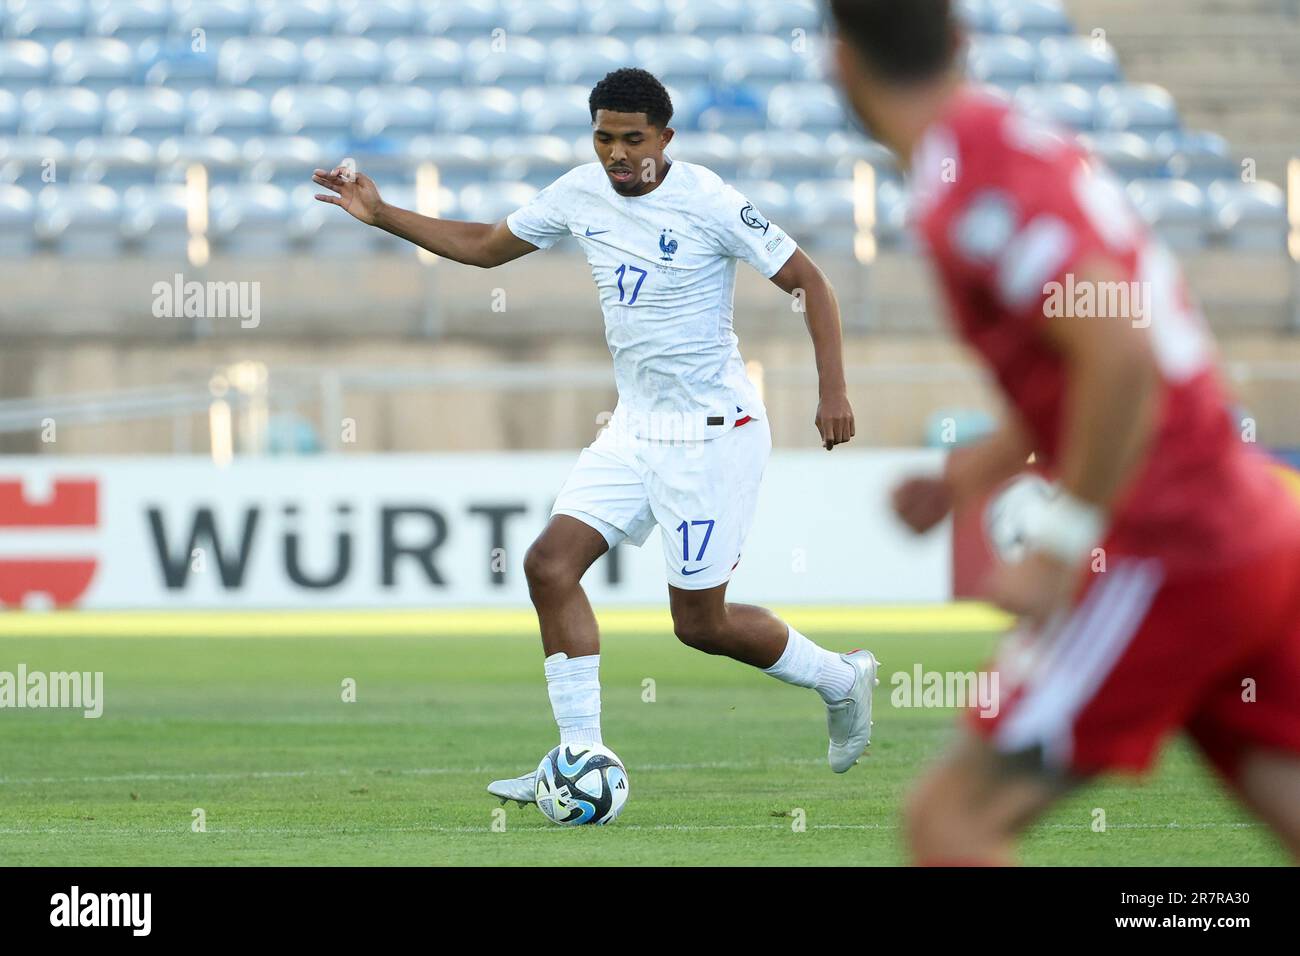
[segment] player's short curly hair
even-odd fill
[[[880,76],[890,81],[907,82],[926,80],[951,68],[957,48],[957,25],[951,0],[829,0],[829,6],[840,34],[852,44]]]
[[[599,109],[628,113],[645,113],[649,122],[659,128],[666,128],[673,115],[673,106],[668,92],[659,80],[649,72],[639,68],[622,68],[609,73],[594,86],[589,98],[589,106],[593,122]]]

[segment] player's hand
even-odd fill
[[[825,448],[830,451],[837,444],[847,443],[855,434],[855,425],[853,412],[846,395],[841,393],[821,397],[818,407],[815,422]]]
[[[374,181],[363,173],[355,172],[344,166],[340,166],[330,171],[315,169],[313,177],[314,182],[331,190],[338,195],[316,194],[317,200],[339,206],[360,221],[368,225],[374,225],[383,203]]]
[[[949,483],[942,476],[919,476],[905,480],[895,488],[892,497],[893,508],[898,517],[915,533],[922,534],[930,530],[948,515],[952,507],[952,495]]]
[[[1054,613],[1069,606],[1079,582],[1077,568],[1047,554],[1031,551],[1018,563],[1000,566],[993,572],[988,585],[991,600],[1002,609],[1016,615],[1034,627],[1042,627]]]

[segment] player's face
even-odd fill
[[[622,195],[633,196],[647,192],[657,184],[663,168],[664,150],[675,132],[670,128],[660,128],[651,124],[645,114],[616,112],[602,109],[597,111],[594,126],[593,138],[595,151],[614,189]]]

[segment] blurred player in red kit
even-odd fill
[[[997,97],[964,84],[960,67],[962,38],[948,0],[830,0],[838,31],[834,62],[849,103],[872,133],[899,156],[912,181],[912,214],[946,294],[956,329],[993,373],[1010,410],[992,437],[950,459],[941,475],[912,478],[894,491],[896,512],[919,533],[1015,474],[1033,452],[1061,487],[1027,518],[1025,557],[1000,567],[990,584],[992,599],[1020,618],[996,662],[1003,694],[995,718],[967,718],[959,743],[926,773],[907,802],[907,832],[914,860],[930,864],[1002,864],[1012,861],[1016,837],[1069,789],[1104,771],[1146,769],[1166,735],[1184,729],[1234,792],[1300,858],[1300,512],[1264,457],[1243,441],[1217,370],[1214,345],[1172,256],[1135,215],[1120,185],[1065,133],[1014,112]]]

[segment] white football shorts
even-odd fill
[[[637,438],[616,419],[582,453],[558,495],[551,513],[569,515],[602,533],[611,548],[625,541],[640,548],[656,524],[660,528],[668,581],[674,587],[693,590],[711,589],[728,581],[737,563],[755,513],[762,475],[771,451],[771,435],[766,420],[754,418],[716,438],[684,441]]]

